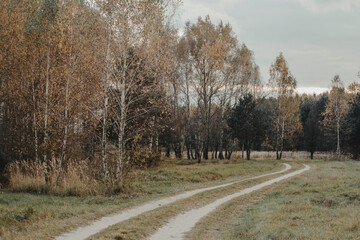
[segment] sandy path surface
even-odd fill
[[[240,196],[245,195],[262,188],[286,179],[297,175],[309,170],[311,168],[307,165],[304,164],[305,168],[284,175],[264,182],[248,188],[244,189],[237,193],[226,196],[200,208],[191,210],[187,212],[180,214],[174,218],[170,220],[168,224],[159,229],[154,235],[149,238],[149,240],[177,240],[184,239],[184,235],[192,229],[200,219],[204,217],[221,205],[231,200]]]
[[[213,186],[189,191],[173,196],[162,199],[149,202],[142,205],[131,208],[120,212],[120,213],[102,218],[94,222],[89,225],[79,228],[73,231],[69,232],[57,237],[56,240],[82,240],[87,238],[113,225],[127,220],[149,211],[153,210],[162,206],[167,205],[179,200],[185,199],[187,198],[203,192],[220,188],[247,181],[256,179],[285,172],[292,168],[289,164],[284,163],[285,168],[279,171],[265,174],[241,180],[235,181],[229,183]]]

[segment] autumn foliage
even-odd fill
[[[360,88],[353,82],[348,91],[339,85],[333,86],[332,91],[321,96],[322,107],[310,107],[320,101],[319,97],[297,95],[295,91],[297,84],[282,53],[277,57],[271,67],[269,84],[263,85],[253,52],[238,40],[230,25],[222,22],[213,23],[209,16],[201,17],[194,23],[187,23],[182,34],[173,27],[172,18],[181,2],[177,0],[149,1],[145,0],[97,0],[93,1],[71,0],[26,0],[22,1],[2,0],[0,6],[0,167],[1,181],[14,190],[42,192],[65,195],[105,194],[120,191],[131,169],[158,166],[162,152],[169,157],[173,151],[178,159],[183,157],[200,162],[209,158],[230,159],[234,151],[246,150],[250,159],[250,150],[276,150],[278,160],[286,150],[334,151],[336,146],[338,156],[350,149],[348,132],[353,140],[357,131],[351,124],[357,123],[356,98]],[[229,116],[235,116],[234,112],[248,106],[237,106],[239,100],[251,95],[251,107],[262,114],[261,131],[250,139],[228,124]],[[311,136],[316,132],[330,143],[317,139],[309,144]],[[251,124],[255,117],[248,118],[246,111],[240,116]],[[354,102],[350,111],[351,125],[347,120],[350,100]],[[233,119],[237,126],[243,126],[242,119]],[[340,79],[336,78],[332,84],[340,84]]]

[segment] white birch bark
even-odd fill
[[[73,33],[71,29],[70,53],[69,54],[69,66],[68,73],[65,90],[65,96],[64,117],[64,133],[62,146],[62,150],[60,160],[57,171],[56,180],[56,184],[58,184],[58,182],[61,172],[66,153],[67,144],[68,132],[68,117],[69,99],[70,93],[69,93],[71,81],[72,79],[72,43]]]
[[[109,83],[111,75],[110,68],[110,52],[112,36],[112,30],[110,25],[109,30],[108,41],[107,45],[106,56],[106,74],[104,84],[104,99],[103,116],[102,137],[102,162],[104,174],[104,182],[107,188],[108,186],[109,188],[109,172],[107,162],[107,153],[106,149],[107,139],[107,132],[106,134],[107,126],[108,104],[109,100],[108,93]]]
[[[44,151],[43,162],[45,181],[47,183],[49,183],[49,169],[47,156],[48,142],[48,117],[49,97],[49,91],[50,85],[49,87],[50,77],[50,46],[51,40],[49,36],[48,46],[47,57],[46,77],[45,96],[44,118]]]

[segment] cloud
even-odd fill
[[[183,5],[181,9],[181,18],[186,21],[195,22],[198,16],[204,17],[207,15],[209,15],[212,21],[215,23],[221,20],[225,22],[229,22],[232,27],[234,32],[236,33],[240,32],[241,28],[236,18],[228,14],[228,10],[234,5],[240,1],[236,0],[222,0],[218,1],[212,0],[196,0],[198,1],[190,0],[183,0]]]
[[[299,94],[316,94],[318,95],[324,93],[328,91],[330,91],[330,89],[329,88],[313,87],[300,87],[296,89],[296,92]]]
[[[299,87],[317,87],[326,88],[335,74],[339,74],[346,85],[355,80],[359,81],[356,75],[359,71],[360,64],[359,59],[360,47],[358,39],[360,39],[360,0],[236,0],[184,0],[180,12],[181,20],[180,29],[184,26],[185,21],[195,22],[198,16],[210,15],[212,22],[217,23],[220,19],[231,24],[239,42],[243,42],[254,52],[256,61],[260,68],[263,81],[267,83],[269,76],[269,69],[279,52],[283,52],[289,63],[290,69],[298,81]],[[301,91],[313,92],[313,89],[305,89]],[[316,93],[324,89],[315,89]]]
[[[360,1],[358,0],[296,0],[298,1],[306,8],[314,12],[322,12],[341,11],[345,12],[356,11],[360,11]]]

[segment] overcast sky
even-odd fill
[[[179,24],[184,25],[185,21],[195,22],[198,16],[204,16],[209,14],[213,22],[217,23],[220,19],[230,23],[239,41],[244,43],[254,52],[256,63],[260,66],[263,81],[267,82],[269,75],[269,67],[281,51],[289,63],[291,71],[297,80],[299,88],[315,87],[317,92],[323,88],[329,87],[331,80],[335,74],[339,74],[346,86],[351,82],[358,81],[357,74],[360,70],[360,0],[183,0],[183,4],[180,10]]]

